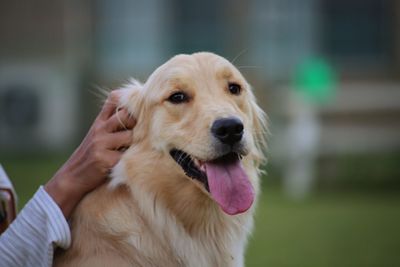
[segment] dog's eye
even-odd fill
[[[168,99],[168,101],[174,104],[180,104],[178,103],[188,102],[189,98],[185,93],[181,92],[179,92],[172,94]]]
[[[241,86],[239,84],[233,83],[229,83],[228,88],[231,94],[238,95],[240,94],[241,90]]]

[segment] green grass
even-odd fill
[[[318,194],[303,202],[293,202],[285,199],[278,189],[273,190],[264,190],[257,211],[255,231],[250,241],[247,253],[247,266],[267,266],[324,267],[393,266],[400,266],[400,196],[368,193],[331,193],[327,195]]]
[[[44,185],[62,165],[67,158],[63,156],[56,156],[52,157],[48,156],[38,156],[36,157],[6,158],[0,158],[0,164],[1,164],[12,181],[18,196],[18,206],[20,210],[33,195],[40,185]]]
[[[336,192],[314,194],[304,202],[294,202],[285,198],[278,187],[264,189],[257,208],[255,231],[250,239],[246,258],[247,266],[267,266],[277,267],[281,266],[306,267],[349,267],[380,266],[385,267],[400,266],[400,195],[368,192],[348,192],[344,193]],[[19,196],[19,206],[22,207],[32,196],[40,184],[44,184],[67,158],[59,155],[58,157],[47,157],[0,159],[1,163],[13,181]]]

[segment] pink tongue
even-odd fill
[[[211,196],[219,204],[223,211],[230,215],[233,215],[244,212],[249,209],[253,202],[254,198],[254,191],[248,177],[244,171],[240,161],[237,160],[228,164],[214,163],[209,162],[205,164]]]

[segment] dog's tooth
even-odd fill
[[[203,164],[201,164],[199,169],[204,172],[206,172],[205,165]]]
[[[199,165],[198,165],[200,170],[204,172],[207,170],[205,170],[205,166],[204,162],[200,161],[199,160]]]
[[[197,167],[198,163],[198,162],[196,158],[192,158],[192,160]]]

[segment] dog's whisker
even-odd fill
[[[182,164],[185,159],[186,159],[187,155],[188,154],[184,154],[182,152],[179,156],[178,160],[176,161],[180,164]]]
[[[184,154],[179,154],[179,156],[177,160],[177,161],[180,165],[182,160],[182,155]]]
[[[183,161],[186,161],[187,159],[191,160],[191,156],[187,154],[186,154],[183,159]]]
[[[249,50],[249,48],[245,48],[235,56],[231,61],[232,64],[234,64],[237,59]]]
[[[259,66],[254,66],[248,65],[250,66],[243,65],[245,66],[237,66],[238,69],[260,69],[263,67]]]

